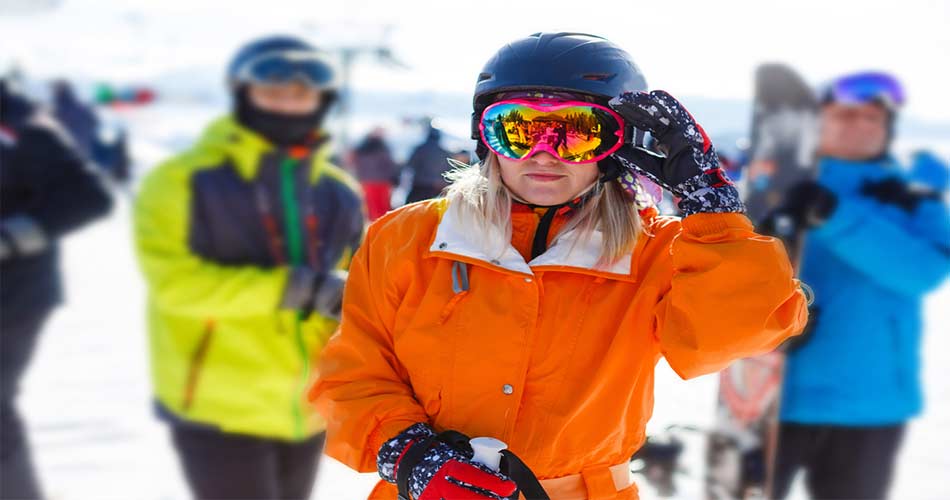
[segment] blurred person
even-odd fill
[[[804,468],[807,491],[815,498],[886,498],[894,474],[896,459],[909,421],[923,409],[920,367],[923,298],[950,274],[950,217],[946,203],[934,192],[945,189],[945,168],[922,164],[936,159],[930,155],[917,155],[915,171],[939,173],[920,177],[937,180],[925,189],[916,189],[911,176],[904,172],[890,154],[896,118],[905,96],[900,83],[891,75],[870,72],[846,75],[832,82],[820,95],[819,178],[793,187],[779,212],[790,215],[798,227],[808,228],[800,277],[815,291],[811,325],[788,354],[781,405],[781,432],[776,464],[775,498],[785,497],[797,471]]]
[[[567,125],[563,123],[558,123],[555,127],[555,133],[557,138],[553,147],[555,150],[559,150],[563,146],[567,146]]]
[[[104,171],[114,180],[120,183],[128,182],[131,162],[128,151],[127,134],[126,129],[120,129],[109,139],[105,138],[104,127],[92,106],[81,101],[76,94],[72,85],[67,80],[56,80],[52,86],[52,107],[55,117],[69,133],[84,159],[89,160]]]
[[[73,86],[66,80],[56,80],[52,86],[52,107],[55,117],[70,134],[83,157],[88,160],[94,160],[94,150],[97,145],[100,122],[92,108],[80,101],[74,90]]]
[[[6,80],[0,80],[0,278],[2,282],[0,294],[0,377],[2,384],[0,415],[0,498],[34,499],[43,496],[34,471],[24,426],[16,407],[16,397],[19,383],[27,369],[40,331],[52,311],[62,300],[58,240],[64,235],[106,215],[112,206],[110,196],[86,166],[82,156],[58,123],[19,93]]]
[[[413,150],[406,164],[406,168],[412,172],[412,185],[406,200],[409,203],[437,197],[448,184],[443,175],[451,168],[447,159],[452,154],[440,145],[441,131],[430,124],[427,131],[426,139]]]
[[[356,181],[328,162],[330,138],[320,127],[337,94],[334,70],[321,52],[302,40],[287,36],[273,36],[255,40],[239,50],[229,65],[227,79],[234,102],[231,114],[212,122],[195,146],[157,167],[144,180],[135,210],[135,237],[142,270],[147,281],[152,375],[157,413],[170,427],[172,440],[193,496],[200,498],[309,498],[323,447],[325,423],[305,404],[303,395],[310,369],[337,323],[348,261],[362,239],[364,219]]]
[[[355,174],[362,187],[367,206],[368,219],[374,221],[391,209],[391,199],[393,186],[398,183],[399,175],[399,167],[393,159],[391,152],[385,141],[385,130],[379,127],[372,130],[353,150],[350,162],[355,170]]]
[[[360,472],[378,472],[382,479],[371,498],[461,499],[513,498],[520,485],[526,498],[536,498],[541,487],[554,499],[636,499],[637,491],[629,476],[629,459],[642,444],[653,404],[654,367],[662,355],[684,379],[717,371],[738,357],[769,351],[805,326],[806,302],[780,241],[755,234],[735,189],[719,169],[714,147],[679,102],[663,91],[647,92],[643,75],[624,50],[599,36],[565,33],[539,33],[507,44],[484,65],[474,94],[472,128],[480,163],[455,171],[446,197],[401,207],[375,222],[354,259],[346,289],[341,328],[326,347],[310,397],[329,421],[327,453]],[[602,125],[594,141],[552,148],[556,137],[540,137],[518,148],[493,135],[510,133],[492,126],[499,117],[525,116],[535,123],[579,114]],[[662,217],[629,194],[640,190],[634,171],[648,175],[680,195],[685,218]],[[523,463],[508,455],[501,470],[493,470],[475,460],[467,436],[500,438]],[[633,147],[620,136],[628,123],[651,132],[671,154],[661,158]]]
[[[119,128],[110,140],[106,140],[100,139],[95,142],[92,153],[93,157],[97,164],[104,168],[113,180],[121,184],[127,184],[131,179],[132,160],[129,150],[129,137],[126,128]]]

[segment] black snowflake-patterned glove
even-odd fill
[[[685,216],[703,212],[708,213],[744,212],[744,207],[737,191],[719,165],[718,155],[705,132],[684,107],[666,91],[657,90],[649,93],[641,92],[627,92],[611,100],[610,106],[627,121],[635,127],[649,131],[658,143],[658,149],[666,156],[660,156],[627,144],[611,156],[625,169],[636,171],[650,178],[681,199],[679,207]]]
[[[435,439],[436,435],[430,427],[422,423],[417,423],[383,444],[377,456],[378,474],[387,482],[398,484],[401,467],[409,466],[407,488],[413,499],[421,500],[460,499],[485,500],[503,500],[517,496],[517,486],[509,478],[473,461],[472,457]]]

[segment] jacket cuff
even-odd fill
[[[402,418],[398,419],[382,421],[373,431],[367,441],[367,452],[374,457],[376,457],[384,444],[393,438],[414,425],[420,423],[418,420]]]
[[[673,193],[684,193],[677,206],[687,216],[699,213],[745,213],[745,208],[738,190],[725,178],[720,170],[717,169],[711,172],[698,175],[675,187]]]
[[[731,230],[737,230],[752,231],[753,227],[751,222],[744,214],[736,213],[696,213],[682,219],[682,226],[685,232],[691,235],[699,237],[725,232]]]
[[[396,483],[397,475],[397,467],[402,457],[413,442],[417,442],[435,436],[434,431],[427,425],[423,423],[416,423],[405,429],[394,437],[384,442],[379,449],[377,457],[377,466],[380,477],[390,483]]]

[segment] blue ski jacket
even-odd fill
[[[922,411],[923,401],[920,377],[920,352],[922,332],[922,299],[950,274],[950,215],[943,197],[928,197],[910,209],[865,193],[868,184],[895,177],[904,181],[911,180],[893,159],[877,162],[851,162],[826,158],[821,160],[819,183],[836,193],[838,205],[826,223],[808,234],[805,245],[800,278],[814,290],[817,318],[811,339],[788,356],[781,405],[781,419],[785,422],[853,426],[874,426],[902,423]]]

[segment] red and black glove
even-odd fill
[[[629,123],[639,129],[649,131],[657,142],[658,148],[665,156],[660,156],[628,144],[610,156],[621,164],[622,170],[635,171],[645,175],[681,199],[678,206],[686,216],[701,212],[745,212],[737,190],[719,166],[719,158],[707,135],[682,104],[665,91],[658,90],[649,93],[641,92],[627,92],[611,100],[610,106]]]
[[[405,487],[413,499],[420,500],[490,499],[497,500],[517,498],[517,487],[511,479],[473,461],[472,457],[438,440],[430,427],[419,422],[382,445],[377,457],[378,472],[385,481]]]

